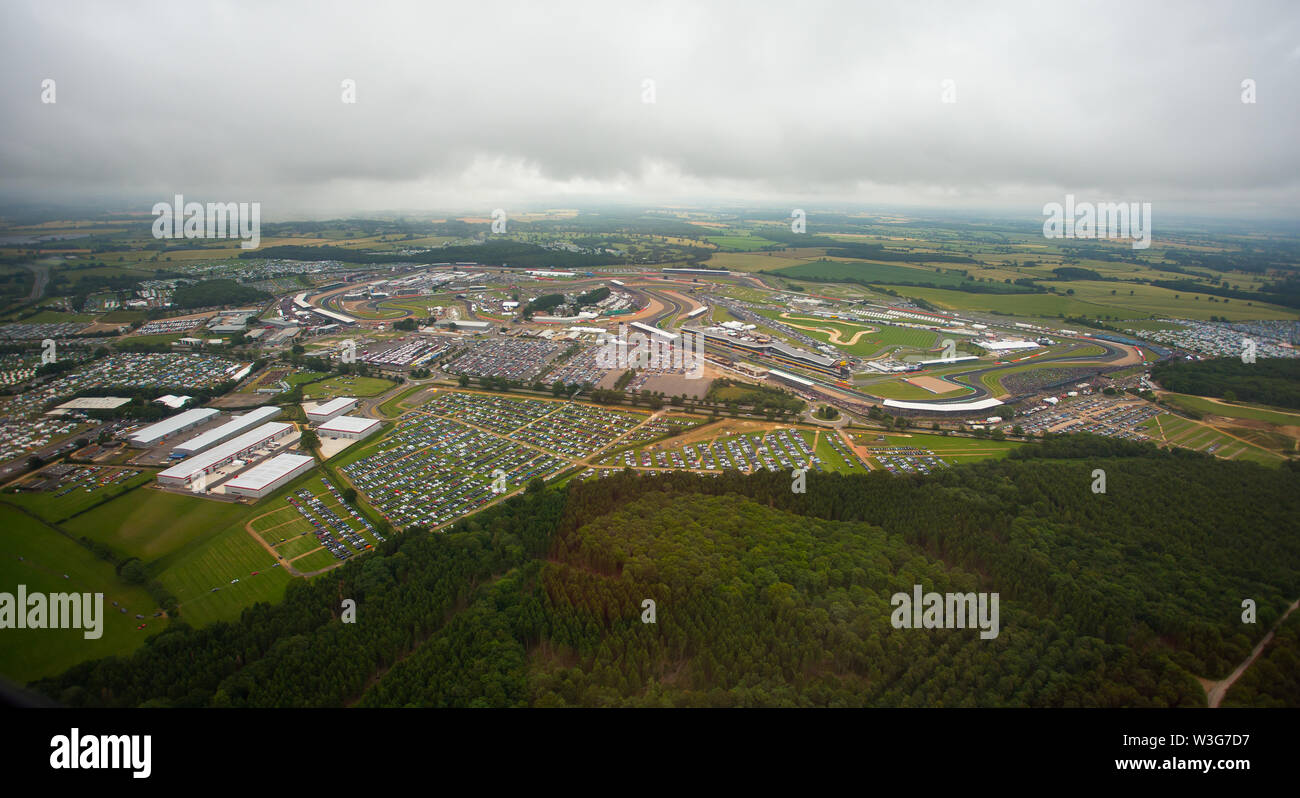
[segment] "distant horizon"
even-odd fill
[[[785,220],[795,208],[805,211],[810,229],[829,222],[815,218],[817,213],[863,217],[896,215],[919,220],[943,218],[971,222],[1023,223],[1028,226],[1039,226],[1046,217],[1039,206],[954,206],[950,205],[819,203],[789,201],[784,204],[757,201],[748,203],[731,200],[661,203],[605,200],[567,204],[541,202],[503,206],[509,218],[525,224],[528,220],[519,217],[570,212],[578,214],[653,214],[670,218],[668,212],[676,211],[710,215],[745,214],[750,222],[757,215],[772,215],[775,221]],[[151,206],[171,198],[151,198],[147,205],[122,201],[118,204],[82,202],[26,204],[19,202],[0,202],[0,222],[21,226],[32,222],[17,221],[13,217],[26,216],[48,221],[91,221],[97,218],[138,217],[141,223],[152,220]],[[333,221],[428,221],[488,217],[494,208],[470,207],[357,209],[350,212],[278,215],[264,203],[262,221],[267,224],[319,223]],[[1275,233],[1300,234],[1300,217],[1244,213],[1226,214],[1192,211],[1166,212],[1161,204],[1155,204],[1156,230],[1216,227],[1238,232],[1254,228]],[[187,201],[207,202],[219,201],[199,195],[183,195]],[[1064,194],[1046,199],[1045,203],[1062,201]],[[1092,195],[1075,195],[1080,201]]]

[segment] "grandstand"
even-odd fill
[[[777,341],[760,341],[754,338],[733,336],[721,328],[690,329],[690,331],[703,335],[708,345],[753,357],[765,358],[780,364],[802,368],[837,379],[847,378],[849,374],[847,362],[802,350]]]

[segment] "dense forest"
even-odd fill
[[[241,305],[256,305],[272,299],[271,294],[256,288],[228,279],[214,279],[191,284],[178,286],[172,296],[173,305],[178,308],[190,308]]]
[[[540,296],[530,301],[524,308],[523,316],[528,319],[533,313],[541,311],[550,311],[564,303],[564,294],[553,293]]]
[[[1219,706],[1300,707],[1300,613],[1294,611],[1281,626],[1274,638],[1258,659],[1227,692]]]
[[[717,378],[711,382],[704,398],[709,401],[725,403],[736,408],[748,407],[758,411],[776,411],[793,414],[803,411],[807,405],[805,401],[785,392],[767,385],[749,383],[729,378]]]
[[[606,299],[611,294],[610,289],[606,286],[601,286],[577,296],[576,304],[581,307],[583,306],[594,305]]]
[[[1105,448],[1084,437],[1053,440],[1053,458],[1017,458],[949,469],[927,476],[808,474],[805,494],[791,491],[790,474],[618,476],[526,492],[436,535],[412,529],[372,554],[308,583],[294,582],[280,605],[251,607],[240,620],[195,630],[177,622],[130,657],[85,663],[33,687],[65,704],[103,706],[431,705],[436,706],[682,705],[703,706],[1199,706],[1206,701],[1197,677],[1224,678],[1300,594],[1300,473],[1252,464],[1173,455],[1150,447]],[[895,629],[890,622],[890,596],[916,584],[937,592],[993,591],[1000,595],[1000,635],[986,641],[973,629]],[[1264,677],[1252,694],[1295,705],[1292,688]],[[358,600],[357,624],[338,622],[342,598]],[[1258,602],[1258,624],[1241,623],[1242,598]],[[1107,471],[1107,492],[1092,492],[1094,468]],[[643,623],[644,600],[656,602],[656,623]]]
[[[1165,389],[1174,392],[1216,397],[1300,410],[1300,358],[1261,358],[1252,363],[1243,363],[1240,358],[1218,358],[1199,361],[1169,361],[1156,365],[1152,370],[1152,377]]]

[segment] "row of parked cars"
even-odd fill
[[[380,534],[366,517],[362,515],[344,499],[341,492],[330,482],[323,476],[320,480],[326,487],[331,494],[339,503],[344,508],[345,508],[354,519],[368,530],[372,536],[380,542],[385,542],[386,539]]]
[[[552,357],[562,350],[563,346],[542,339],[498,337],[485,339],[475,344],[469,351],[452,362],[447,368],[449,372],[475,377],[491,376],[526,381],[530,380],[537,376]]]
[[[366,541],[342,519],[308,490],[302,489],[296,492],[297,499],[292,495],[287,497],[287,501],[314,527],[317,540],[339,560],[343,560],[352,556],[354,552],[345,547],[340,538],[348,541],[357,552],[373,549],[373,545]]]
[[[914,474],[912,473],[926,474],[948,467],[948,463],[937,456],[932,450],[916,447],[875,447],[867,451],[887,470],[893,473]]]

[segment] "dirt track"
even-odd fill
[[[800,325],[787,321],[787,325],[793,328],[809,331],[815,331],[828,333],[830,343],[835,345],[852,346],[856,345],[863,336],[873,334],[879,331],[879,328],[871,327],[855,332],[850,340],[843,340],[840,329],[833,327],[812,327]],[[780,318],[787,319],[793,318],[787,313],[782,313]]]

